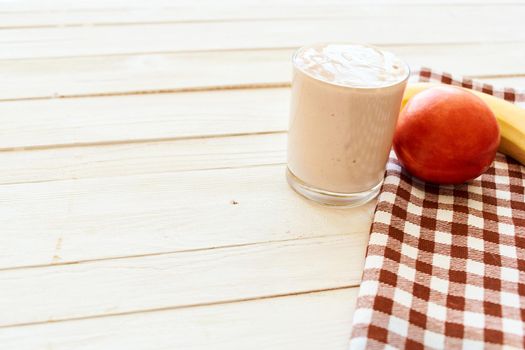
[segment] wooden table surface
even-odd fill
[[[319,41],[371,43],[395,52],[410,62],[498,83],[525,87],[525,2],[488,0],[437,1],[387,0],[276,1],[106,0],[76,1],[0,0],[0,349],[346,349],[374,206],[373,202],[355,209],[331,209],[306,201],[288,188],[284,177],[292,52],[299,46]]]

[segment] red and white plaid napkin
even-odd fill
[[[483,175],[467,184],[456,186],[436,186],[421,182],[404,171],[394,156],[390,159],[373,221],[360,291],[354,316],[350,349],[476,349],[525,348],[525,167],[499,153],[492,167]],[[411,79],[418,81],[436,81],[475,89],[504,98],[512,102],[525,101],[525,94],[516,90],[477,83],[469,79],[455,79],[450,75],[421,68]]]

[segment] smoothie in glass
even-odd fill
[[[408,65],[391,53],[366,45],[321,44],[300,48],[293,57],[293,71],[292,93],[288,142],[288,181],[295,190],[306,197],[325,204],[351,206],[361,204],[375,197],[381,186],[404,91],[409,73]]]

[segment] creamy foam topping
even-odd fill
[[[392,85],[405,79],[409,72],[407,65],[390,52],[382,51],[372,47],[361,45],[325,44],[306,47],[299,50],[294,57],[294,62],[297,67],[314,78],[334,84],[355,87],[379,87]]]

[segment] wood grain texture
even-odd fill
[[[388,11],[378,20],[371,20],[365,16],[361,17],[345,18],[295,20],[283,21],[279,20],[218,22],[147,24],[128,26],[114,26],[60,27],[25,29],[5,29],[0,31],[0,41],[2,45],[0,59],[54,58],[61,57],[176,52],[243,49],[280,48],[296,47],[310,42],[364,42],[378,45],[407,43],[412,44],[442,43],[453,44],[472,42],[478,43],[519,41],[525,39],[525,34],[522,30],[521,20],[525,14],[525,7],[521,6],[498,7],[498,16],[491,16],[495,8],[487,7],[452,7],[445,11],[429,11],[429,7],[410,7],[393,13]]]
[[[72,99],[57,99],[0,103],[0,114],[3,121],[0,130],[0,149],[101,143],[155,139],[172,139],[192,137],[283,131],[288,127],[289,89],[249,89],[240,90],[128,96]]]
[[[275,134],[249,135],[244,136],[188,139],[172,141],[165,141],[115,144],[80,147],[66,147],[27,151],[3,152],[0,156],[3,169],[0,173],[0,184],[28,183],[102,177],[114,177],[144,174],[167,173],[196,170],[248,167],[282,164],[286,163],[286,134],[282,132]]]
[[[102,318],[60,323],[49,323],[23,327],[0,329],[0,342],[6,349],[29,350],[68,350],[72,349],[87,350],[114,349],[145,350],[178,349],[207,350],[211,349],[226,350],[235,350],[256,348],[263,350],[280,350],[299,349],[312,350],[325,349],[342,350],[347,348],[351,327],[351,321],[357,295],[357,288],[350,288],[341,290],[203,307]]]
[[[136,312],[151,310],[182,307],[244,299],[248,299],[326,289],[354,286],[359,284],[368,237],[367,233],[297,240],[228,248],[145,257],[100,261],[69,265],[7,271],[3,271],[0,276],[0,285],[2,289],[0,327],[24,324]]]
[[[465,5],[465,1],[447,2],[428,1],[424,2],[404,1],[332,1],[328,3],[320,1],[299,2],[295,0],[268,1],[262,2],[253,0],[245,1],[198,1],[200,2],[155,0],[143,1],[129,0],[124,4],[120,1],[65,1],[61,0],[49,1],[25,0],[21,1],[0,1],[0,28],[25,28],[49,26],[67,26],[106,25],[171,22],[222,21],[276,19],[345,18],[349,19],[364,17],[373,20],[395,17],[420,12],[424,9],[446,11],[457,10],[453,7]],[[489,7],[483,11],[489,11],[500,4],[494,1],[479,1],[475,5]],[[512,4],[521,5],[517,0]]]
[[[191,89],[207,89],[231,87],[278,86],[289,84],[291,77],[291,58],[294,48],[280,50],[262,50],[182,53],[174,54],[156,54],[48,59],[3,61],[0,67],[0,75],[4,83],[0,86],[0,100],[26,98],[48,98],[66,96],[101,94],[152,93],[163,91],[177,91]],[[430,44],[422,46],[406,45],[385,47],[407,60],[410,65],[423,65],[463,75],[477,76],[525,73],[525,43],[488,43],[480,44],[436,45]]]
[[[368,232],[375,202],[353,209],[335,209],[318,205],[304,199],[292,191],[286,183],[283,165],[258,167],[112,177],[1,186],[0,214],[0,268],[10,268],[31,265],[44,265],[85,260],[178,251],[310,237]]]

